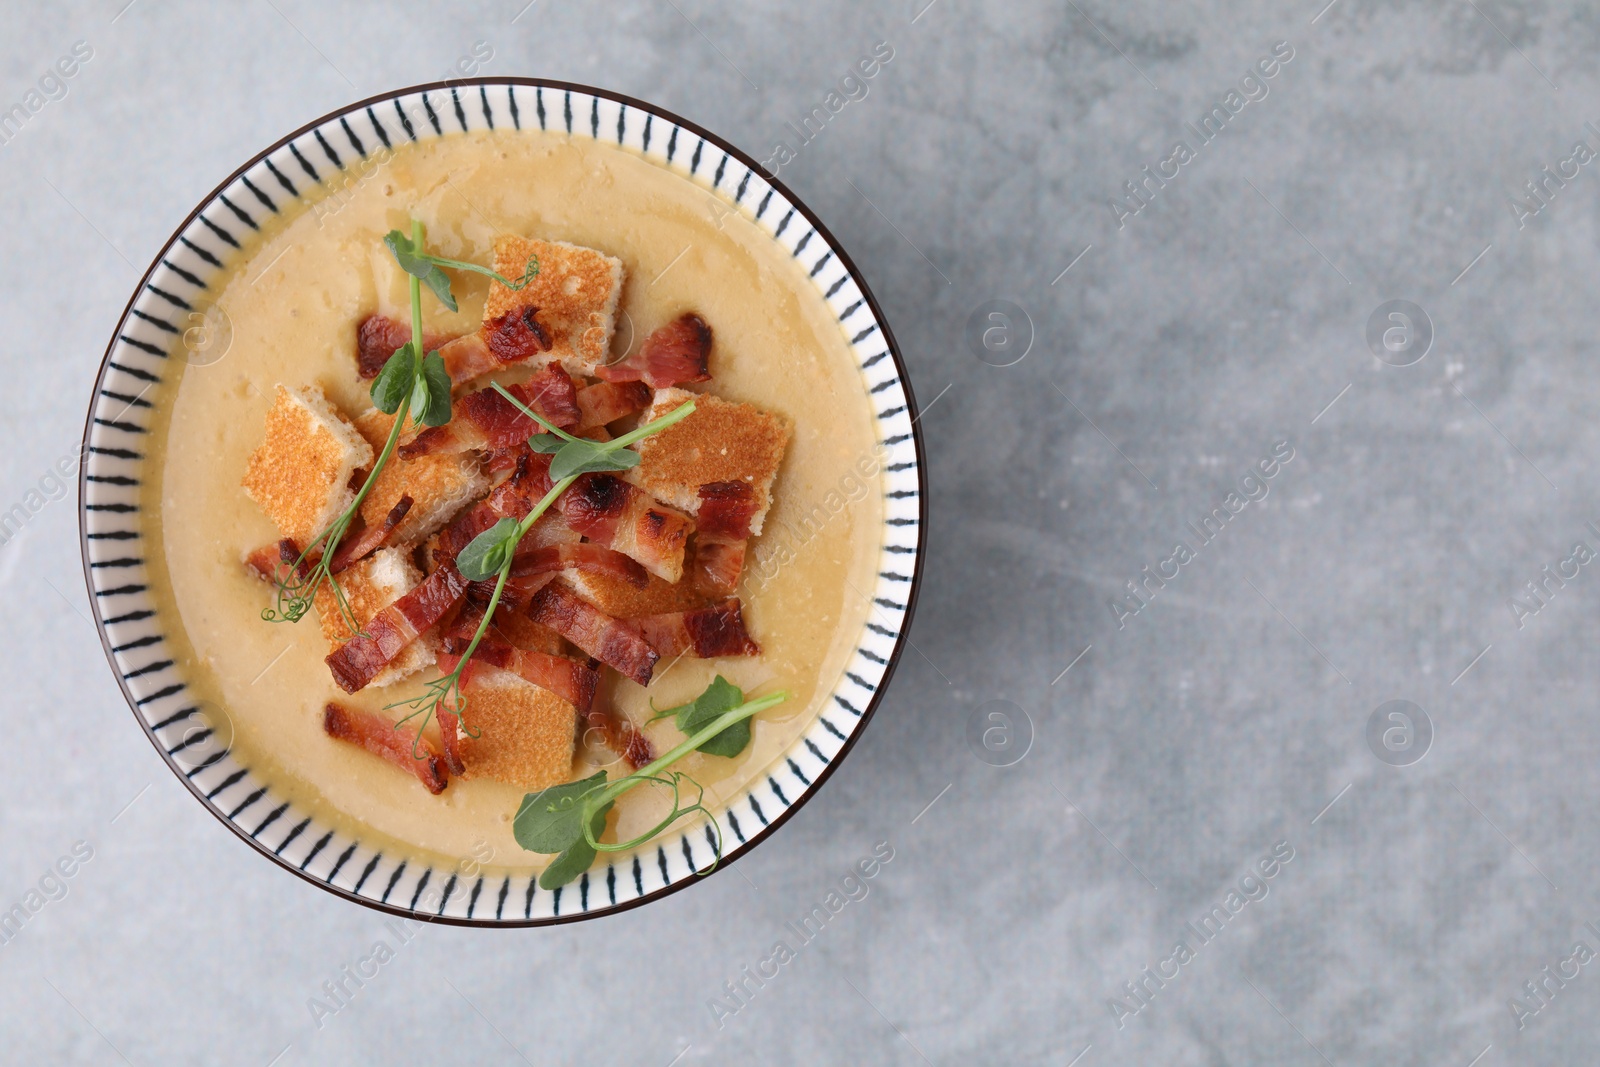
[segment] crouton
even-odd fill
[[[413,547],[450,521],[462,508],[486,494],[490,484],[476,452],[424,454],[410,459],[402,458],[397,447],[362,503],[361,518],[370,526],[379,526],[402,496],[410,495],[414,503],[392,535],[389,543]],[[380,453],[391,430],[394,417],[373,408],[356,420],[356,426],[375,453]],[[402,435],[402,443],[417,434],[409,425]]]
[[[468,776],[490,778],[532,791],[565,782],[571,779],[577,729],[577,712],[573,704],[504,670],[483,666],[474,669],[466,694],[468,699],[464,714],[464,735],[458,740]]]
[[[291,390],[279,384],[274,404],[267,415],[263,442],[250,457],[242,486],[284,536],[304,546],[320,536],[352,501],[351,478],[359,468],[372,466],[375,452],[357,429],[329,401],[320,387],[313,385]]]
[[[395,602],[418,585],[424,577],[410,561],[407,553],[399,549],[384,548],[353,565],[335,577],[357,622],[364,627],[384,608]],[[431,633],[426,633],[409,643],[369,684],[380,686],[391,684],[432,664],[437,656],[437,641]],[[316,592],[315,603],[324,636],[330,644],[330,651],[336,651],[355,635],[347,625],[330,585],[324,582]]]
[[[572,569],[564,573],[563,579],[586,600],[608,615],[624,619],[693,609],[703,606],[710,598],[701,594],[690,580],[670,583],[654,575],[649,575],[645,586],[641,588],[620,577]]]
[[[771,488],[789,440],[789,428],[785,419],[746,404],[727,401],[711,395],[695,395],[677,388],[659,390],[645,416],[648,422],[666,415],[692,397],[696,403],[695,411],[682,421],[643,439],[635,448],[642,460],[628,478],[664,503],[696,516],[702,504],[701,487],[715,483],[742,482],[752,486],[754,510],[749,519],[749,533],[759,535],[771,503]]]
[[[515,280],[523,277],[529,257],[538,257],[539,271],[527,286],[517,291],[492,281],[485,305],[485,322],[528,307],[538,308],[538,320],[549,333],[552,344],[548,355],[562,363],[569,372],[590,374],[607,360],[622,283],[622,264],[619,259],[588,248],[561,242],[550,242],[507,235],[495,240],[493,268],[504,277]]]

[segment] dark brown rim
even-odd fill
[[[121,327],[164,257],[202,211],[246,171],[293,140],[330,121],[372,105],[415,93],[466,86],[511,85],[579,92],[652,113],[700,136],[756,172],[782,195],[828,243],[859,288],[880,329],[904,391],[918,469],[919,509],[918,544],[903,623],[881,681],[869,700],[854,731],[814,780],[783,812],[716,865],[719,871],[753,851],[815,796],[853,748],[883,700],[904,650],[920,592],[927,552],[928,502],[924,441],[917,420],[919,411],[901,352],[881,308],[862,275],[837,238],[789,188],[766,171],[758,161],[715,134],[656,105],[622,94],[578,83],[525,77],[489,77],[431,82],[389,91],[346,105],[296,129],[246,161],[207,194],[171,234],[133,290],[106,349],[90,400],[81,445],[87,456],[95,406]],[[304,872],[243,831],[208,801],[193,780],[178,766],[140,714],[116,661],[96,598],[88,550],[86,511],[87,461],[79,469],[80,550],[86,587],[101,643],[131,713],[164,762],[209,813],[258,853],[323,891],[373,910],[425,922],[477,928],[519,928],[568,924],[614,915],[668,896],[698,882],[690,876],[621,904],[539,919],[499,920],[424,915],[360,896]]]

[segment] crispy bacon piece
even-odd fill
[[[580,713],[587,713],[592,707],[598,682],[598,673],[583,663],[567,657],[517,648],[486,637],[474,652],[467,675],[482,666],[506,670],[574,705]],[[445,672],[453,671],[459,662],[460,653],[465,651],[466,641],[453,637],[446,640],[449,649],[438,657],[439,670]]]
[[[744,540],[751,536],[750,522],[756,511],[758,502],[752,484],[742,481],[723,481],[704,484],[697,490],[700,502],[695,518],[696,527],[701,535],[726,540]]]
[[[377,714],[331,702],[325,706],[323,725],[326,734],[339,740],[356,745],[400,768],[416,775],[429,792],[437,796],[448,785],[448,772],[438,753],[426,739],[418,740],[417,732],[411,728],[397,728]],[[413,755],[413,746],[425,755],[420,760]]]
[[[414,501],[410,495],[402,495],[379,526],[364,528],[357,537],[347,537],[342,540],[330,564],[330,573],[338,573],[384,546],[407,515]]]
[[[747,541],[697,538],[693,559],[693,581],[698,590],[713,596],[726,596],[733,593],[741,576],[746,557]]]
[[[537,321],[538,307],[527,306],[500,315],[486,322],[481,330],[488,348],[502,364],[520,362],[552,348],[550,333]]]
[[[601,744],[622,758],[632,770],[638,770],[655,759],[655,753],[647,737],[627,718],[613,709],[596,706],[585,715],[585,737],[592,731],[598,736]]]
[[[710,380],[708,362],[712,341],[712,330],[697,314],[690,312],[660,328],[646,338],[637,352],[616,364],[599,366],[594,373],[607,382],[643,381],[655,389]]]
[[[609,474],[589,474],[580,477],[556,504],[571,528],[592,541],[628,555],[663,580],[675,583],[682,577],[684,553],[688,536],[695,526],[689,517],[660,503],[643,491]]]
[[[362,321],[357,330],[357,353],[358,373],[361,379],[375,379],[395,351],[412,340],[412,328],[410,323],[375,313]],[[424,333],[424,352],[433,351],[454,339],[453,335]]]
[[[301,550],[293,539],[285,538],[273,544],[260,547],[247,555],[245,563],[259,578],[275,584],[288,580],[299,562],[298,577],[303,581],[309,574],[312,560],[300,561]]]
[[[759,648],[749,635],[742,617],[742,607],[738,598],[730,598],[704,608],[631,619],[653,648],[663,657],[676,656],[687,651],[700,658],[754,655],[759,654]]]
[[[580,412],[579,427],[586,429],[603,426],[647,407],[652,399],[651,389],[641,381],[611,382],[603,381],[578,390],[576,400]]]
[[[459,736],[460,717],[454,710],[446,708],[442,702],[435,706],[442,744],[444,759],[450,773],[463,777],[467,771],[460,753]]]
[[[502,517],[495,508],[484,502],[480,502],[464,512],[438,533],[431,545],[430,565],[436,566],[453,561],[466,546],[480,534],[491,527]]]
[[[458,384],[512,364],[523,362],[552,347],[548,331],[536,320],[537,308],[526,307],[500,316],[487,322],[477,332],[454,340],[438,349],[452,383]]]
[[[610,616],[589,604],[564,585],[552,582],[533,597],[527,613],[533,620],[552,629],[587,653],[641,685],[648,685],[654,667],[660,657],[634,626]]]
[[[442,426],[428,428],[398,450],[407,459],[434,453],[456,453],[472,449],[503,450],[524,444],[531,435],[546,432],[537,423],[518,410],[514,404],[495,390],[486,389],[459,397],[455,402],[451,421]],[[553,424],[563,428],[576,426],[580,418],[576,387],[564,368],[551,363],[524,383],[506,388],[517,400]]]
[[[576,569],[617,578],[639,588],[646,587],[649,575],[640,564],[619,552],[594,543],[567,542],[530,548],[520,543],[511,568],[511,579],[552,573],[567,569]]]
[[[408,593],[378,612],[366,625],[366,633],[356,635],[327,657],[326,661],[337,684],[346,692],[353,693],[363,688],[415,638],[434,624],[462,598],[467,585],[453,562],[442,565]]]

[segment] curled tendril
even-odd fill
[[[662,833],[680,819],[699,813],[704,813],[717,834],[713,860],[709,866],[696,871],[697,875],[704,876],[714,871],[720,859],[723,841],[720,826],[703,802],[705,789],[699,782],[683,772],[670,771],[664,776],[654,775],[637,777],[636,782],[651,782],[673,789],[673,807],[671,812],[655,826],[635,838],[625,842],[607,843],[598,841],[592,831],[589,818],[580,819],[585,841],[598,852],[618,852],[633,849]],[[686,806],[682,804],[681,783],[687,781],[696,791],[695,802]],[[605,788],[604,782],[583,796],[586,800]]]

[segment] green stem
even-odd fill
[[[597,809],[614,800],[685,756],[733,725],[788,700],[789,694],[785,691],[779,691],[745,703],[724,713],[711,723],[647,766],[630,775],[610,783],[604,788],[590,795],[584,802],[588,818]]]
[[[416,258],[432,263],[438,266],[464,270],[485,275],[498,281],[503,285],[515,291],[524,288],[538,273],[536,260],[530,261],[533,265],[530,269],[526,269],[523,278],[517,281],[513,281],[490,269],[474,263],[460,261],[421,252],[421,243],[419,238],[414,245],[418,251]]]
[[[691,398],[667,414],[646,424],[603,445],[607,450],[627,447],[647,436],[667,428],[688,417],[695,410],[696,402]]]
[[[534,421],[548,432],[557,436],[566,441],[573,441],[578,439],[550,423],[541,416],[520,402],[498,382],[492,382],[491,387],[498,392],[522,413]]]

